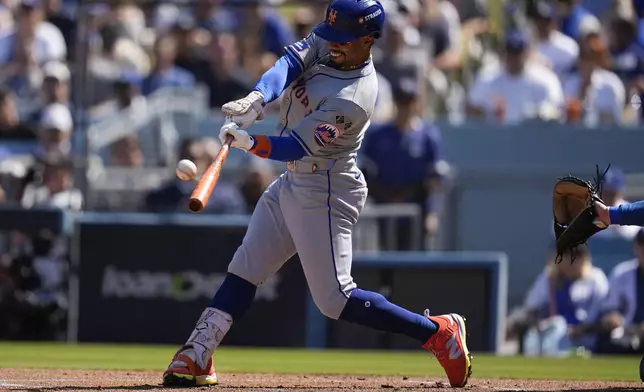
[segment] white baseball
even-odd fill
[[[189,181],[194,179],[197,175],[197,168],[195,164],[191,161],[187,159],[184,159],[178,162],[176,170],[176,174],[178,178],[184,181]]]

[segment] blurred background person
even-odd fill
[[[236,31],[242,53],[242,57],[251,56],[260,56],[267,52],[272,53],[276,60],[283,55],[284,48],[301,38],[296,39],[293,29],[289,23],[281,14],[271,7],[268,0],[230,0],[226,5],[237,6],[235,12],[237,15],[238,25]]]
[[[197,83],[205,83],[210,75],[209,45],[211,45],[214,38],[213,33],[198,27],[192,19],[185,17],[177,20],[170,29],[171,33],[176,37],[177,43],[177,53],[174,61],[174,65],[191,73]]]
[[[67,52],[65,59],[68,60],[74,59],[72,54],[76,48],[74,46],[77,30],[77,15],[67,7],[65,7],[64,0],[42,0],[42,4],[45,20],[57,28],[61,33],[64,39]]]
[[[112,82],[112,94],[110,98],[98,105],[92,107],[89,114],[93,122],[97,122],[111,117],[115,117],[125,109],[131,109],[133,113],[144,113],[147,107],[147,99],[141,94],[143,78],[139,74],[132,72],[125,72]]]
[[[529,59],[530,53],[529,37],[525,31],[515,30],[508,33],[504,46],[504,62],[502,67],[491,69],[482,67],[468,93],[468,114],[474,118],[483,118],[510,124],[515,124],[540,115],[548,119],[557,119],[561,117],[564,100],[562,88],[559,79],[550,69]]]
[[[71,74],[69,68],[65,63],[57,61],[45,63],[42,69],[42,73],[43,77],[39,99],[33,103],[37,105],[29,116],[29,122],[36,124],[40,122],[44,108],[51,104],[58,103],[65,105],[72,113],[74,109],[71,99],[71,93],[70,82]]]
[[[574,39],[578,39],[579,37],[581,26],[586,23],[600,23],[596,16],[595,16],[582,5],[580,0],[555,0],[555,4],[557,11],[559,26],[560,31],[566,35]]]
[[[633,246],[635,258],[621,263],[615,266],[610,275],[609,286],[609,293],[602,307],[601,326],[598,343],[598,352],[613,354],[626,354],[638,352],[644,352],[644,346],[640,343],[644,337],[644,229],[640,229],[633,241]]]
[[[420,95],[417,79],[403,79],[392,89],[396,107],[395,120],[385,124],[373,126],[368,131],[360,151],[360,165],[364,171],[370,194],[370,200],[376,204],[399,203],[413,203],[421,208],[423,219],[423,227],[418,228],[426,236],[434,236],[438,227],[437,214],[434,201],[447,166],[442,155],[440,132],[434,125],[427,123],[420,118]],[[399,219],[396,227],[397,239],[397,250],[412,250],[411,222],[407,219]],[[384,226],[380,225],[380,234],[385,234]],[[384,238],[380,241],[384,244]]]
[[[13,140],[35,140],[37,136],[35,128],[21,121],[19,115],[15,95],[11,90],[5,87],[0,87],[0,141]]]
[[[552,4],[545,1],[539,1],[536,6],[534,18],[537,38],[536,51],[546,59],[551,69],[559,76],[560,80],[564,80],[565,76],[572,71],[576,65],[579,54],[579,46],[575,40],[557,30],[556,16],[556,12]]]
[[[72,135],[74,128],[73,120],[70,111],[64,104],[59,103],[55,103],[45,107],[42,112],[39,125],[39,138],[41,142],[40,146],[36,149],[36,156],[41,157],[52,153],[66,155],[72,154]]]
[[[276,176],[275,171],[270,162],[266,160],[253,155],[249,157],[250,162],[247,163],[247,168],[240,184],[240,190],[244,198],[246,209],[250,214],[254,210],[261,196],[269,185],[275,180]]]
[[[206,82],[210,94],[209,103],[212,108],[219,108],[227,102],[245,97],[254,87],[252,80],[247,72],[240,67],[241,59],[240,51],[237,45],[238,41],[234,34],[223,33],[215,35],[209,50],[211,54],[210,60],[211,66],[209,77]]]
[[[41,0],[21,0],[17,10],[17,19],[13,29],[10,33],[0,37],[0,64],[6,64],[14,62],[13,65],[18,69],[20,63],[25,61],[23,53],[29,53],[32,57],[33,62],[36,66],[40,66],[49,61],[65,61],[67,53],[67,49],[64,38],[60,30],[54,25],[44,20],[45,15]]]
[[[635,14],[629,13],[619,13],[612,18],[608,27],[608,34],[610,38],[610,50],[612,58],[612,71],[616,73],[621,79],[625,87],[628,103],[634,95],[640,97],[640,100],[644,99],[644,43],[638,42],[637,31],[637,22]],[[644,111],[639,110],[639,118],[644,119]],[[638,113],[634,113],[636,118]]]
[[[22,196],[21,204],[25,208],[50,208],[59,209],[67,211],[80,211],[83,207],[83,196],[80,190],[74,187],[72,169],[73,171],[73,163],[70,158],[57,154],[51,154],[41,159],[42,170],[36,177],[34,182],[27,185]]]
[[[560,263],[554,263],[554,257],[549,259],[545,270],[539,274],[529,290],[524,303],[525,318],[524,323],[526,330],[523,340],[523,353],[527,356],[564,356],[579,348],[594,352],[596,341],[595,326],[600,309],[609,291],[608,280],[603,271],[593,265],[590,250],[584,245],[579,247],[573,263],[569,252],[565,255]]]
[[[177,57],[178,43],[175,37],[170,34],[165,34],[158,37],[154,47],[154,60],[152,69],[149,75],[142,80],[142,94],[146,96],[161,88],[168,87],[193,88],[195,85],[195,77],[190,72],[175,65],[175,61]]]
[[[144,162],[144,156],[139,141],[139,139],[136,134],[132,134],[122,137],[110,146],[110,152],[109,167],[127,167],[134,168],[143,166]]]
[[[578,105],[581,109],[580,117],[569,115],[567,120],[572,123],[582,120],[588,123],[613,124],[623,124],[626,98],[624,86],[618,76],[609,70],[611,62],[609,51],[601,37],[595,35],[587,37],[581,46],[579,58],[576,71],[566,78],[563,85],[565,98],[568,105]]]

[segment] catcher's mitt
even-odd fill
[[[598,219],[595,207],[596,202],[604,203],[601,198],[603,178],[610,167],[610,164],[602,176],[597,166],[597,176],[594,180],[594,184],[570,175],[559,179],[554,186],[553,201],[554,228],[556,240],[557,262],[561,261],[564,253],[571,251],[571,261],[574,261],[576,247],[585,243],[594,234],[609,227]]]

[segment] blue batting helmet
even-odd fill
[[[314,28],[313,32],[325,40],[330,42],[339,43],[351,42],[366,36],[373,35],[379,39],[385,20],[385,13],[382,4],[377,0],[333,0],[327,9],[325,20]]]

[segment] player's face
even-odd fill
[[[331,58],[331,60],[335,65],[344,67],[357,66],[365,62],[369,57],[371,45],[373,42],[373,37],[366,37],[355,41],[344,43],[329,43],[328,46]]]

